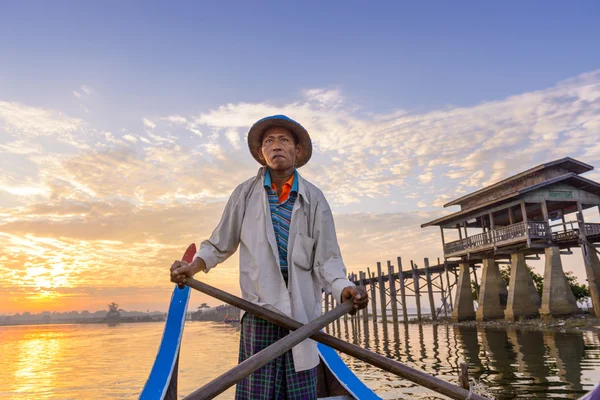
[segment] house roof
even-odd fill
[[[568,171],[577,175],[593,170],[595,167],[569,157],[565,157],[565,158],[542,164],[510,177],[471,193],[445,204],[444,207],[459,205],[470,199],[481,195],[489,191],[497,188],[512,181],[519,179],[531,174],[553,167],[560,167]]]
[[[586,178],[582,177],[575,173],[571,172],[545,181],[538,184],[532,185],[488,202],[476,206],[476,207],[450,214],[432,221],[426,223],[420,226],[423,228],[430,226],[438,226],[443,225],[455,219],[460,220],[464,220],[466,216],[477,213],[486,208],[492,205],[499,205],[516,199],[521,196],[533,191],[561,182],[568,184],[578,189],[584,190],[594,194],[600,196],[600,183],[595,182]]]

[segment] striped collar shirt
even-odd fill
[[[286,284],[288,283],[288,241],[290,224],[292,212],[297,197],[298,185],[295,172],[283,186],[281,195],[278,196],[275,186],[271,180],[268,168],[264,178],[264,186],[267,193],[272,222],[278,249],[279,257],[280,270]]]

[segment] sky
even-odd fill
[[[420,224],[459,209],[442,207],[448,201],[544,162],[570,156],[600,168],[600,31],[598,2],[372,2],[177,2],[13,2],[0,2],[0,313],[104,309],[113,300],[126,310],[167,310],[171,289],[168,270],[172,261],[181,257],[188,244],[207,239],[220,217],[228,196],[239,183],[255,175],[258,165],[247,151],[246,134],[252,123],[267,115],[286,114],[306,126],[314,143],[313,157],[300,173],[323,190],[334,212],[340,246],[348,270],[356,272],[400,256],[405,260],[442,257],[440,233],[436,228],[421,229]],[[200,279],[238,294],[237,254]],[[563,259],[566,268],[585,281],[582,258],[578,252]],[[219,302],[195,292],[189,307]],[[584,175],[600,182],[599,171]]]

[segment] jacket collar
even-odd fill
[[[292,188],[292,190],[296,189],[299,197],[302,197],[303,201],[310,204],[306,191],[306,182],[303,177],[299,173],[297,169],[294,174],[296,174],[293,185],[296,186],[297,184],[297,188]],[[259,169],[258,173],[261,177],[262,182],[263,186],[266,184],[265,179],[265,175],[268,169],[265,165]],[[270,187],[270,179],[267,177],[268,182]]]

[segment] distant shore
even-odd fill
[[[147,316],[138,316],[122,317],[119,319],[109,320],[105,317],[99,318],[62,319],[53,320],[53,319],[32,320],[0,321],[0,326],[15,326],[38,325],[76,324],[105,324],[112,325],[124,323],[162,322],[166,320],[166,315],[151,315]]]

